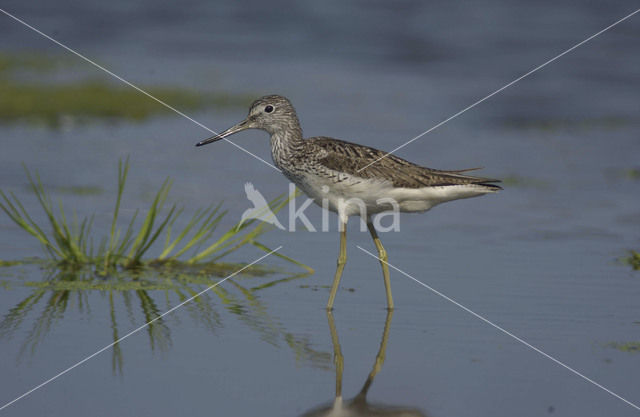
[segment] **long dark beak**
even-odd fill
[[[246,129],[249,129],[248,120],[246,119],[226,130],[225,131],[214,136],[203,140],[197,143],[195,146],[201,146],[224,139],[225,137],[229,136]]]

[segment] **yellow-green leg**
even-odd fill
[[[388,257],[386,251],[381,243],[374,226],[369,220],[367,225],[376,247],[378,251],[380,263],[382,267],[385,289],[386,289],[387,305],[389,310],[392,310],[394,307],[391,290],[390,281],[389,271],[387,261],[388,263]]]
[[[341,223],[340,230],[340,250],[339,255],[337,261],[337,267],[334,278],[327,306],[327,310],[333,310],[333,305],[339,285],[341,277],[344,267],[346,263],[346,222]]]

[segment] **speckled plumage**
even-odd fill
[[[260,98],[253,103],[250,110],[251,115],[269,105],[274,106],[273,119],[266,130],[272,135],[272,157],[277,166],[288,176],[298,177],[301,171],[332,177],[336,182],[340,181],[340,174],[363,179],[382,179],[391,181],[394,187],[413,188],[475,184],[481,185],[493,191],[501,188],[493,184],[498,180],[461,174],[467,170],[443,171],[420,166],[393,155],[373,148],[329,137],[315,137],[302,139],[302,131],[296,112],[289,100],[281,96],[272,95]],[[279,110],[280,115],[274,114]],[[367,167],[360,171],[361,167]]]
[[[499,182],[493,179],[470,176],[461,174],[470,170],[446,171],[431,169],[417,165],[391,154],[369,147],[341,140],[325,137],[314,137],[306,140],[306,151],[311,154],[318,155],[317,163],[332,171],[345,173],[352,176],[365,179],[379,179],[383,178],[391,181],[394,187],[413,188],[470,184],[477,184],[493,188],[500,188],[490,183]],[[360,171],[360,167],[367,167]]]

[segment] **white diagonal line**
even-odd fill
[[[379,158],[357,170],[359,172],[387,157],[425,135],[457,117],[474,107],[504,90],[532,74],[565,55],[626,20],[638,13],[640,9],[638,9],[582,41],[549,60],[531,70],[495,91],[458,112],[427,130],[423,132]]]
[[[431,287],[391,264],[381,259],[376,255],[357,245],[359,249],[382,262],[407,277],[460,308],[512,338],[545,357],[606,392],[636,409],[640,411],[640,406],[633,403],[600,384],[555,358],[536,347],[477,313],[468,308],[451,298]]]
[[[217,136],[218,133],[179,110],[170,105],[130,82],[102,66],[78,52],[41,31],[15,16],[0,8],[0,12],[11,18],[37,33],[61,47],[108,74],[141,93],[154,100],[160,104],[192,122]],[[258,160],[278,171],[280,171],[277,167],[230,140],[226,138],[222,138],[227,142],[246,153],[252,156]]]
[[[201,291],[195,295],[168,310],[155,318],[135,329],[113,342],[64,370],[40,384],[0,407],[0,411],[6,408],[44,386],[84,363],[132,335],[191,301],[213,288],[219,285],[251,266],[259,262],[282,248],[282,246],[280,246],[264,255],[212,285]]]

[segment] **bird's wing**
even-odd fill
[[[470,184],[479,184],[497,188],[498,186],[491,184],[500,180],[470,176],[462,173],[473,169],[450,171],[438,170],[420,166],[391,154],[369,147],[348,142],[324,137],[309,139],[319,157],[318,162],[330,170],[342,172],[361,178],[368,179],[378,178],[391,181],[395,187],[420,188],[428,186],[440,186]]]

